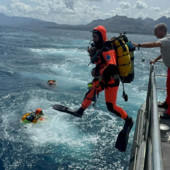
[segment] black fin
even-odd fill
[[[70,108],[59,104],[55,104],[54,106],[53,104],[53,109],[56,110],[70,114],[77,117],[81,117],[83,115],[79,115],[77,111],[73,110]]]
[[[131,117],[129,117],[126,121],[125,119],[125,123],[123,128],[120,132],[118,136],[116,141],[115,148],[117,148],[120,152],[124,152],[126,151],[127,143],[128,145],[129,134],[133,125],[133,121]]]
[[[121,152],[125,152],[126,150],[127,145],[129,136],[129,133],[125,133],[124,131],[121,131],[118,136],[116,141],[115,148],[116,148]]]

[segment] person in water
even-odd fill
[[[30,122],[35,123],[41,118],[42,118],[43,114],[44,115],[42,110],[43,109],[39,108],[34,111],[36,112],[26,113],[21,119],[22,121],[26,121],[25,120]]]
[[[156,62],[160,59],[162,58],[165,66],[167,67],[167,78],[166,82],[167,92],[167,96],[165,100],[162,104],[158,104],[159,107],[162,107],[166,109],[166,110],[163,115],[164,116],[160,116],[161,118],[166,119],[170,119],[170,34],[167,33],[167,28],[166,24],[162,23],[160,23],[154,27],[154,32],[155,36],[159,39],[158,41],[150,42],[139,44],[133,43],[134,45],[135,46],[139,48],[141,47],[144,48],[149,48],[158,47],[160,48],[160,52],[161,54],[156,58],[152,61],[151,60],[151,64]]]
[[[54,80],[48,80],[47,84],[50,86],[56,86],[56,81]]]
[[[92,102],[93,101],[95,100],[95,96],[97,95],[104,90],[105,94],[105,99],[106,105],[108,110],[124,120],[125,122],[124,127],[125,131],[127,129],[131,129],[133,125],[133,120],[121,107],[117,106],[116,102],[117,98],[117,94],[119,86],[119,79],[117,66],[116,61],[116,51],[111,47],[105,44],[107,40],[107,33],[105,27],[104,27],[100,25],[93,29],[92,34],[93,42],[91,46],[88,50],[92,64],[95,64],[95,68],[92,69],[91,73],[94,78],[92,82],[88,92],[86,94],[81,106],[76,112],[76,113],[78,117],[82,117],[84,112]]]

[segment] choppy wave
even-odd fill
[[[82,119],[72,117],[71,115],[67,115],[57,111],[53,110],[51,106],[55,103],[54,97],[51,96],[48,91],[46,93],[40,90],[40,92],[34,91],[27,93],[16,94],[4,96],[1,102],[1,110],[3,114],[1,116],[1,137],[1,143],[3,154],[1,155],[5,169],[24,169],[30,166],[34,167],[35,163],[39,165],[39,160],[44,161],[45,157],[51,161],[53,165],[58,164],[58,167],[66,166],[77,170],[80,165],[80,167],[89,169],[97,167],[105,168],[113,166],[112,160],[115,154],[114,144],[118,133],[121,128],[120,122],[116,118],[106,111],[96,110],[92,108],[87,111]],[[46,123],[29,124],[24,126],[19,123],[19,120],[23,114],[25,112],[36,109],[38,107],[43,108],[45,114],[48,118]],[[65,103],[72,108],[77,108],[76,104]],[[13,104],[8,104],[8,110],[6,110],[6,106],[9,101]],[[121,157],[121,153],[117,153],[117,158]],[[12,163],[10,160],[16,160]],[[121,162],[120,165],[116,165],[121,168]],[[108,163],[110,158],[110,166]],[[70,162],[65,161],[70,159]],[[110,151],[111,147],[113,151]],[[60,101],[56,99],[59,103]]]
[[[133,127],[126,153],[120,153],[114,147],[117,136],[123,125],[123,121],[108,111],[105,104],[104,97],[104,93],[100,94],[97,102],[94,108],[92,106],[87,109],[82,119],[77,118],[52,109],[52,105],[56,103],[64,104],[74,109],[78,109],[87,90],[87,83],[92,80],[90,72],[93,66],[87,66],[89,62],[89,57],[87,54],[88,39],[91,39],[91,33],[82,31],[56,30],[38,30],[40,31],[22,30],[19,31],[14,29],[2,30],[1,49],[0,76],[2,80],[0,87],[1,94],[0,101],[0,147],[1,151],[0,156],[0,168],[8,170],[23,169],[80,169],[117,169],[122,170],[128,166],[134,131]],[[155,57],[159,51],[155,50],[143,50],[135,52],[135,79],[133,83],[124,85],[130,101],[126,102],[122,99],[122,84],[119,89],[117,103],[126,110],[129,115],[136,119],[138,109],[145,100],[146,96],[150,59]],[[46,122],[43,123],[20,125],[20,119],[24,113],[34,110],[39,107],[43,109],[44,113],[48,118]],[[130,35],[133,41],[146,40],[152,39],[153,37],[135,35]],[[55,79],[57,83],[57,87],[51,88],[47,86],[48,79]],[[161,93],[160,99],[164,98],[165,94]],[[163,67],[158,67],[159,70],[164,71]]]

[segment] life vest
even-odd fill
[[[136,49],[130,41],[128,41],[127,37],[123,34],[122,34],[118,37],[113,37],[111,40],[111,42],[113,46],[116,51],[117,55],[117,64],[121,81],[123,82],[121,83],[130,83],[134,78],[134,58],[133,51]]]
[[[25,113],[27,114],[23,115],[22,119],[21,117],[21,122],[27,123],[31,122],[29,123],[37,123],[38,119],[35,119],[34,117],[33,121],[30,121],[26,119],[28,117],[26,116],[31,116],[31,113]]]
[[[27,113],[24,115],[23,116],[21,119],[21,121],[23,121],[27,118],[26,117],[30,115],[32,113]]]

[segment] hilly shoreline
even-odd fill
[[[104,25],[108,32],[114,32],[116,33],[125,32],[133,34],[153,34],[153,29],[156,24],[161,23],[166,23],[169,29],[170,29],[170,18],[165,17],[165,16],[160,18],[156,20],[149,18],[144,19],[140,18],[135,19],[133,18],[129,18],[125,16],[119,16],[117,15],[113,17],[105,19],[101,19],[95,20],[85,25],[76,25],[60,24],[52,22],[42,21],[42,20],[24,17],[15,17],[17,16],[10,17],[3,14],[0,14],[0,26],[10,26],[14,27],[33,28],[51,28],[55,29],[56,28],[63,29],[82,30],[91,30],[95,27],[99,25]]]

